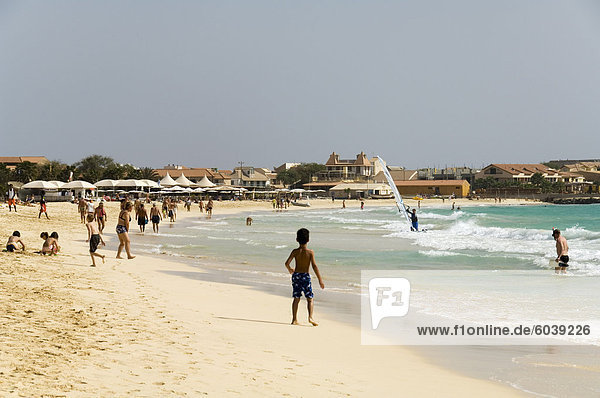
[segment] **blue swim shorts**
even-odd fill
[[[310,275],[309,273],[298,273],[294,272],[291,278],[292,280],[293,292],[292,296],[295,298],[300,298],[303,292],[306,298],[313,298],[313,294]]]

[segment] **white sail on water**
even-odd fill
[[[393,193],[399,211],[405,218],[410,228],[411,224],[412,225],[410,217],[404,205],[403,200],[393,180],[393,179],[388,170],[385,163],[381,157],[377,156],[379,162],[383,170],[384,174]]]

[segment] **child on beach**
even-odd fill
[[[49,236],[48,232],[43,232],[40,234],[40,238],[44,240],[44,242],[41,251],[35,253],[38,253],[43,255],[50,254],[48,255],[57,254],[58,250],[59,250],[58,245],[56,238]]]
[[[100,243],[105,247],[105,243],[102,238],[98,227],[96,223],[94,223],[94,215],[88,215],[86,225],[88,233],[88,238],[85,242],[89,242],[90,246],[89,250],[92,261],[91,267],[96,267],[95,260],[95,256],[101,258],[103,263],[105,262],[105,255],[99,255],[96,251]]]
[[[298,325],[297,316],[298,306],[303,292],[307,300],[308,320],[313,326],[318,326],[318,323],[313,320],[313,295],[309,271],[311,265],[318,279],[320,287],[323,289],[325,288],[321,275],[315,262],[314,251],[307,248],[307,244],[309,241],[309,230],[302,228],[297,231],[297,236],[296,240],[300,246],[292,251],[285,263],[286,268],[292,276],[293,295],[292,312],[292,325]],[[294,258],[295,262],[295,268],[291,268],[290,264]]]
[[[41,218],[42,213],[46,215],[47,219],[49,219],[49,217],[47,213],[46,202],[44,198],[42,197],[40,201],[40,206],[38,218]]]
[[[25,251],[25,246],[23,242],[20,237],[20,232],[18,231],[14,231],[12,235],[13,236],[10,236],[6,245],[6,251],[8,252],[12,252],[19,251],[17,244],[21,244],[21,251]]]

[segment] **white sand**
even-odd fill
[[[360,329],[329,319],[319,312],[317,295],[316,310],[321,326],[289,326],[291,299],[267,294],[247,287],[202,281],[194,278],[202,269],[170,261],[164,256],[138,256],[132,260],[114,260],[117,239],[114,230],[117,215],[116,204],[108,205],[107,247],[98,251],[107,255],[107,263],[91,269],[87,248],[85,227],[79,223],[76,205],[49,203],[48,208],[51,220],[37,219],[37,208],[20,207],[17,215],[0,208],[0,235],[5,242],[12,230],[19,229],[30,250],[41,247],[40,231],[59,231],[63,251],[56,257],[42,257],[38,255],[1,253],[0,258],[0,336],[0,396],[66,395],[71,396],[239,396],[378,396],[479,396],[494,397],[519,395],[518,391],[493,382],[470,378],[430,364],[403,347],[360,346]],[[216,202],[215,213],[269,209],[270,204],[262,202]],[[315,201],[314,207],[325,206],[328,201]],[[300,319],[305,319],[306,310],[301,306]]]

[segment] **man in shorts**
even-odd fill
[[[7,194],[6,192],[7,198],[7,200],[9,208],[9,212],[12,211],[10,206],[13,206],[15,211],[16,212],[17,212],[16,205],[16,201],[17,195],[15,190],[14,189],[12,184],[9,184]]]
[[[556,247],[557,257],[554,261],[559,264],[555,269],[555,273],[565,273],[568,266],[569,259],[568,252],[568,245],[565,237],[561,235],[560,229],[553,229],[552,235],[556,243]]]

